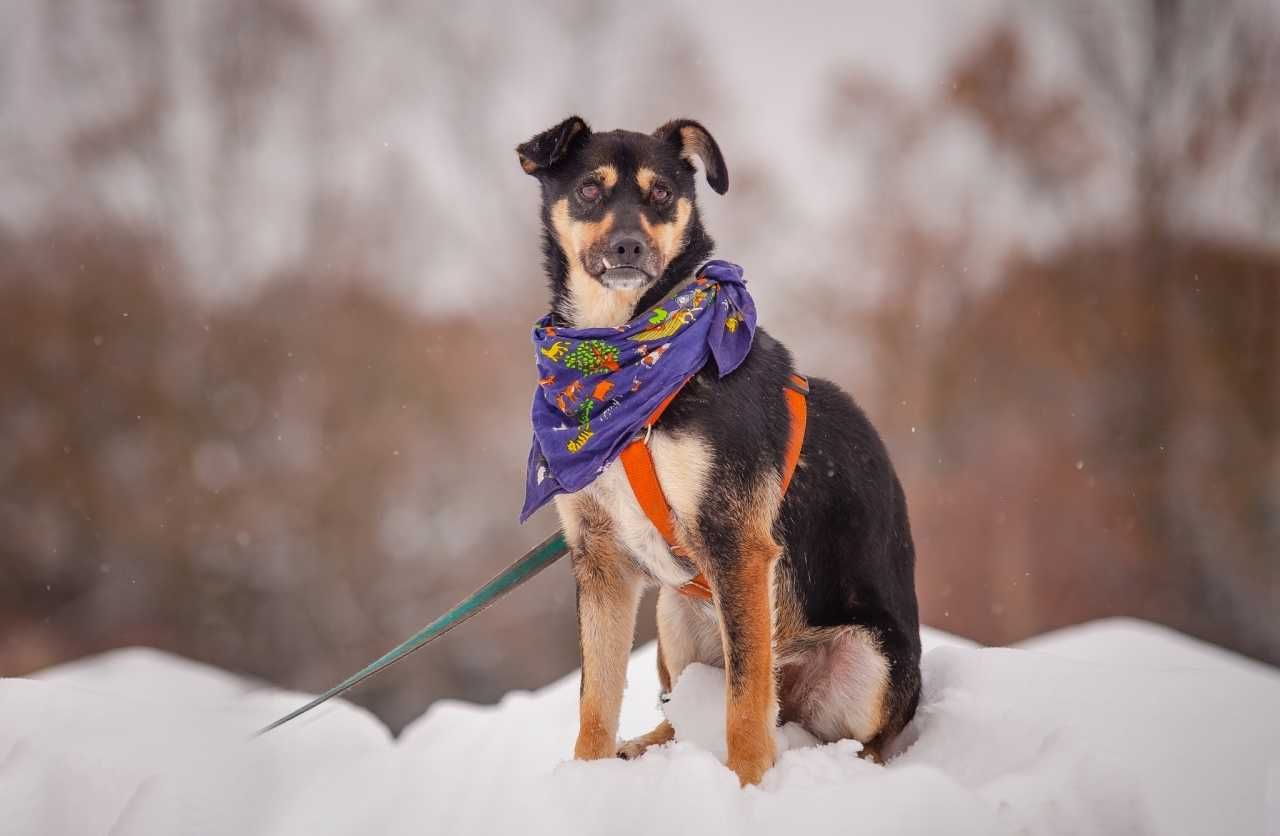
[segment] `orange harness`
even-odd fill
[[[645,434],[625,446],[620,455],[629,483],[644,513],[666,541],[672,553],[679,557],[688,557],[677,543],[672,512],[660,485],[648,444],[649,432],[671,402],[682,389],[683,385],[664,400],[644,424]],[[781,493],[785,496],[798,462],[806,431],[808,382],[805,377],[794,373],[783,391],[790,415],[790,430],[781,478]],[[704,574],[700,572],[679,588],[679,592],[688,596],[710,600],[713,593]]]

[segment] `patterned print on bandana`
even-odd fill
[[[714,357],[721,378],[735,370],[750,352],[756,325],[756,308],[745,286],[742,267],[718,260],[707,263],[693,280],[672,296],[627,324],[616,328],[573,329],[553,327],[549,315],[535,324],[532,334],[539,381],[532,405],[533,438],[528,465],[525,502],[520,517],[521,523],[558,493],[573,493],[589,485],[621,452],[660,404]]]

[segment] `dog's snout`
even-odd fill
[[[621,234],[610,239],[607,260],[612,267],[642,267],[649,254],[648,246],[640,239],[633,235]]]

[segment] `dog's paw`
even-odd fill
[[[639,757],[651,747],[664,744],[674,739],[674,728],[665,720],[653,730],[646,734],[624,742],[617,750],[617,757],[626,760],[631,760]]]
[[[765,774],[773,765],[773,757],[766,758],[740,759],[729,758],[728,767],[739,776],[740,785],[744,787],[759,784]]]
[[[726,766],[738,775],[741,786],[759,784],[765,774],[774,764],[776,757],[776,750],[770,737],[751,747],[736,747],[731,745]]]

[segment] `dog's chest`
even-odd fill
[[[576,494],[557,498],[557,509],[563,520],[566,514],[576,514],[575,498],[589,499],[607,516],[618,541],[640,568],[660,583],[678,587],[690,580],[697,572],[688,563],[673,556],[665,540],[640,507],[620,460],[615,460],[588,486]],[[679,525],[694,526],[705,497],[708,477],[712,464],[710,446],[696,436],[653,432],[649,445],[660,484]],[[574,527],[566,519],[566,528]]]

